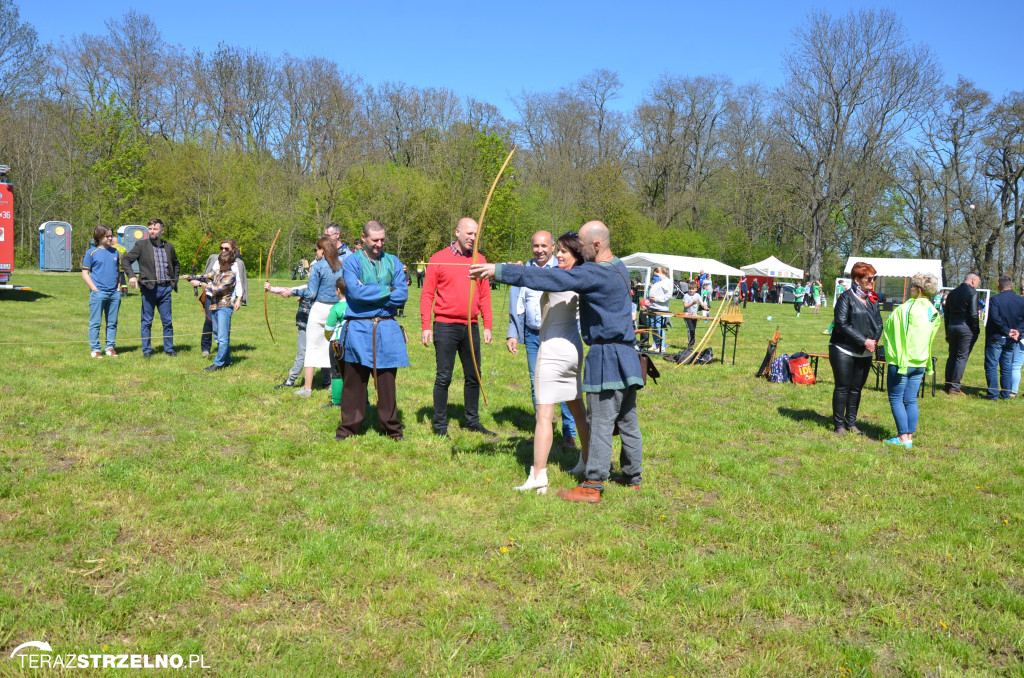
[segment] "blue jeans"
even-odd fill
[[[1019,387],[1021,379],[1021,371],[1024,366],[1024,345],[1017,341],[1014,351],[1014,355],[1011,366],[1011,392],[1016,395],[1019,391]]]
[[[231,320],[233,312],[233,307],[229,305],[212,312],[211,316],[213,320],[213,330],[217,337],[218,347],[217,353],[213,364],[219,367],[224,367],[231,364],[230,347],[229,343],[230,337]]]
[[[154,310],[158,311],[161,319],[163,330],[163,346],[165,352],[171,352],[173,348],[173,328],[171,310],[171,297],[172,287],[168,285],[158,285],[151,290],[141,286],[141,339],[143,355],[148,355],[152,353],[151,332],[154,316]]]
[[[1002,399],[1008,399],[1012,390],[1011,372],[1015,353],[1019,344],[1008,337],[1002,336],[996,336],[991,341],[986,341],[984,365],[988,389],[986,397],[991,400]]]
[[[115,346],[119,307],[121,302],[121,294],[119,290],[109,291],[90,291],[89,304],[90,315],[89,320],[89,339],[91,350],[96,352],[101,351],[100,333],[101,319],[104,313],[106,318],[106,347],[112,350]]]
[[[653,337],[652,342],[653,346],[656,350],[661,349],[664,343],[665,335],[665,330],[667,318],[665,316],[651,315],[649,318],[649,326]]]
[[[539,332],[524,326],[525,342],[531,387],[531,396],[536,407],[534,389],[534,377],[540,342],[539,337]],[[562,429],[563,439],[575,438],[577,434],[575,421],[566,404],[564,402],[560,404],[562,419]]]
[[[898,373],[898,366],[891,364],[888,366],[887,383],[887,392],[891,409],[897,428],[898,435],[911,434],[916,432],[919,413],[918,402],[918,393],[926,370],[922,367],[909,367],[906,375]]]

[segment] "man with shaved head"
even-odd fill
[[[526,287],[511,286],[509,294],[509,321],[506,344],[510,353],[517,354],[520,344],[525,345],[531,388],[531,394],[535,399],[534,386],[534,377],[540,343],[541,311],[540,302],[543,292]],[[535,233],[532,238],[532,247],[533,259],[527,262],[526,266],[554,268],[556,264],[553,239],[550,232],[541,230]],[[563,447],[570,450],[574,447],[577,434],[575,421],[566,404],[561,402]]]
[[[951,395],[962,395],[961,382],[970,354],[980,333],[979,312],[979,304],[977,288],[981,280],[977,273],[971,272],[965,278],[963,283],[948,294],[944,311],[946,334],[946,340],[949,347],[945,370],[945,389]]]
[[[484,343],[490,344],[492,337],[491,293],[489,284],[477,284],[470,313],[470,281],[468,270],[479,227],[476,221],[470,218],[461,218],[456,227],[454,241],[431,257],[428,262],[425,281],[421,298],[421,341],[425,347],[434,342],[436,361],[436,373],[433,394],[433,430],[435,435],[448,439],[448,392],[452,377],[456,354],[460,358],[464,375],[464,397],[465,429],[487,435],[495,435],[483,426],[479,419],[479,405],[480,385],[477,376],[481,360],[479,323],[478,318],[482,316],[484,325],[483,335]],[[470,348],[471,340],[476,359],[476,370]],[[486,263],[485,258],[480,255],[479,260]]]
[[[585,223],[579,232],[584,263],[571,269],[529,267],[509,264],[482,264],[470,267],[470,276],[494,279],[508,284],[548,291],[573,291],[579,293],[579,314],[583,340],[590,348],[586,356],[583,389],[587,396],[587,416],[591,431],[584,481],[574,489],[559,491],[558,496],[567,501],[596,503],[600,501],[611,463],[613,431],[617,424],[622,444],[622,475],[614,481],[639,492],[642,472],[642,441],[636,409],[636,391],[644,385],[639,357],[633,346],[635,338],[628,271],[622,262],[611,253],[608,228],[598,220]]]

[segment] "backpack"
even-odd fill
[[[773,358],[771,362],[768,377],[768,381],[775,383],[785,383],[791,381],[791,376],[789,364],[789,354],[784,354],[781,356]]]
[[[816,378],[813,370],[809,362],[808,354],[800,352],[792,355],[788,362],[789,369],[793,383],[804,385],[812,385],[816,383]]]

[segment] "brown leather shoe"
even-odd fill
[[[961,390],[954,390],[950,389],[948,392],[948,395],[953,396],[963,396],[965,395],[963,391]]]
[[[577,449],[576,439],[573,437],[568,437],[563,439],[561,446],[563,450],[572,450]]]
[[[589,480],[569,490],[562,490],[558,492],[558,497],[564,500],[572,502],[600,503],[601,499],[601,490]]]

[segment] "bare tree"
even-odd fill
[[[648,214],[665,228],[675,224],[685,215],[690,227],[699,228],[703,200],[716,171],[724,165],[722,154],[725,147],[721,129],[732,105],[733,87],[729,79],[722,77],[704,77],[678,78],[663,76],[633,114],[633,126],[637,136],[635,167],[637,171]]]
[[[874,167],[887,156],[931,100],[940,72],[927,48],[909,46],[900,20],[889,10],[857,11],[837,20],[824,11],[810,14],[807,24],[795,32],[796,46],[785,58],[786,82],[778,91],[775,124],[791,151],[788,155],[789,184],[805,205],[805,223],[793,225],[803,236],[808,254],[808,273],[811,278],[820,278],[824,254],[837,210],[852,189],[858,172]]]
[[[1002,226],[1011,230],[1012,266],[1015,271],[1021,272],[1021,250],[1024,239],[1024,215],[1022,211],[1024,195],[1024,92],[1013,92],[996,105],[989,116],[989,133],[985,140],[986,151],[985,175],[996,183],[999,208]]]
[[[106,40],[108,67],[118,96],[143,129],[152,131],[158,118],[163,115],[160,104],[160,89],[168,61],[167,48],[160,33],[151,17],[131,9],[120,20],[107,20],[108,35]]]
[[[36,31],[30,24],[20,21],[20,16],[17,6],[10,0],[0,0],[0,116],[4,115],[17,102],[36,91],[45,76],[49,50],[48,46],[40,44]]]

